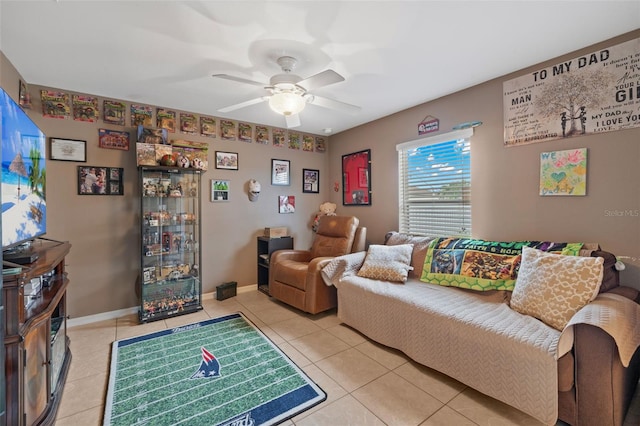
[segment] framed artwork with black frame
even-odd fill
[[[238,170],[239,168],[239,162],[238,153],[232,152],[215,151],[215,169]]]
[[[311,169],[303,169],[303,187],[302,189],[303,193],[319,193],[319,170]]]
[[[272,166],[271,175],[271,184],[279,186],[290,186],[290,161],[286,160],[272,159],[271,162]]]
[[[124,195],[123,190],[123,168],[104,167],[96,166],[78,166],[78,195]]]
[[[343,194],[343,205],[371,205],[371,149],[360,151],[342,156]]]
[[[86,141],[82,140],[75,140],[50,137],[50,159],[53,160],[65,161],[82,162],[86,162]]]

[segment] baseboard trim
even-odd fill
[[[136,306],[128,308],[91,315],[75,318],[71,318],[67,320],[67,327],[70,328],[77,326],[85,325],[94,323],[104,321],[115,319],[126,315],[137,314],[140,307]]]
[[[252,291],[256,291],[258,290],[258,286],[257,284],[253,284],[253,285],[244,286],[240,287],[237,288],[237,292],[240,293],[244,293]]]
[[[71,318],[67,320],[67,327],[71,328],[75,326],[80,326],[113,319],[119,318],[126,315],[137,314],[139,310],[139,306],[138,306],[107,312],[75,318]],[[242,286],[237,288],[237,293],[244,293],[252,291],[257,291],[258,286],[255,283],[254,285]],[[216,291],[202,294],[202,300],[210,300],[216,298]]]

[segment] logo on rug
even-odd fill
[[[213,354],[203,347],[201,347],[202,355],[202,361],[199,368],[191,377],[191,379],[204,378],[214,378],[220,376],[220,365],[218,361]]]
[[[234,418],[227,422],[220,425],[221,426],[252,426],[256,425],[254,419],[250,417],[250,412],[245,414],[244,414]]]

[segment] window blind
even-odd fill
[[[471,236],[471,202],[470,137],[473,133],[473,128],[397,145],[399,165],[399,231],[416,235],[439,236]]]

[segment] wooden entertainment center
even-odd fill
[[[39,256],[33,263],[22,265],[21,270],[7,270],[3,275],[2,297],[4,304],[4,332],[6,395],[6,424],[19,426],[34,425],[50,425],[54,423],[71,359],[66,324],[66,292],[69,282],[65,269],[65,258],[71,249],[71,243],[41,239],[36,239],[30,247]],[[31,288],[41,284],[41,290],[32,296],[28,295]]]

